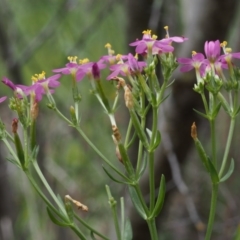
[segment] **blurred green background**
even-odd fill
[[[203,45],[206,40],[230,40],[230,44],[234,50],[240,51],[240,33],[239,4],[237,0],[224,1],[208,0],[200,1],[182,0],[156,1],[142,0],[101,0],[44,0],[40,1],[20,0],[0,0],[0,77],[6,76],[16,83],[29,84],[33,74],[45,71],[47,76],[52,75],[52,69],[63,67],[67,62],[67,56],[76,56],[96,61],[108,52],[103,46],[109,41],[116,53],[125,53],[129,52],[128,43],[142,36],[142,30],[150,28],[160,37],[164,37],[163,26],[170,25],[170,35],[183,35],[189,38],[189,42],[177,47],[177,54],[188,58],[192,50],[203,51]],[[111,182],[102,169],[102,161],[81,138],[46,107],[46,101],[42,101],[38,123],[38,141],[40,146],[39,163],[50,184],[61,197],[67,194],[89,206],[89,213],[79,212],[79,215],[102,232],[108,235],[110,239],[115,240],[111,216],[104,184],[109,184],[116,200],[127,193],[126,187]],[[22,173],[16,167],[5,161],[6,151],[1,143],[0,154],[0,240],[45,240],[78,239],[70,230],[57,227],[48,218],[44,204],[38,198]],[[192,108],[199,108],[199,103],[195,99],[197,95],[186,94],[185,89],[190,92],[194,83],[194,76],[190,74],[183,75],[176,71],[176,85],[173,89],[171,102],[174,106],[167,111],[175,117],[168,123],[172,140],[181,166],[183,177],[188,187],[199,215],[203,222],[207,222],[210,191],[209,182],[204,173],[200,162],[191,146],[189,133],[191,124],[197,118],[192,113]],[[169,196],[164,210],[159,219],[159,232],[164,240],[180,239],[203,239],[202,231],[198,229],[186,210],[186,196],[177,189],[168,166],[164,165],[167,161],[161,152],[156,158],[162,165],[155,165],[159,176],[163,173],[167,175]],[[85,79],[78,85],[83,98],[80,108],[81,124],[84,130],[97,146],[119,166],[111,136],[111,127],[107,118],[93,95],[91,95],[89,82]],[[239,205],[239,143],[239,119],[231,155],[236,159],[236,170],[230,180],[220,189],[220,202],[217,214],[217,222],[214,231],[217,240],[232,239],[237,226],[240,222]],[[71,96],[71,80],[69,76],[62,76],[61,83],[62,87],[56,90],[55,97],[60,108],[67,114],[72,103]],[[130,201],[126,196],[126,211],[133,223],[135,240],[149,239],[145,235],[146,230],[132,208]],[[221,156],[221,146],[225,143],[228,121],[223,112],[219,120],[219,155]],[[7,109],[6,104],[0,104],[0,115],[9,129],[14,115]],[[123,133],[127,120],[127,114],[124,106],[120,106],[117,115],[117,120]],[[198,120],[201,137],[208,139],[209,129],[202,120]],[[11,93],[6,86],[0,85],[0,96]],[[113,97],[114,91],[111,85],[105,84],[105,91],[109,91]],[[108,72],[104,71],[102,75],[103,80]],[[179,133],[179,129],[187,131]]]

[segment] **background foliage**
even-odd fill
[[[128,41],[133,41],[137,37],[141,38],[141,31],[149,27],[160,35],[164,36],[156,23],[162,28],[166,24],[170,25],[170,35],[183,34],[190,39],[189,45],[195,49],[178,49],[185,58],[191,54],[190,50],[204,50],[195,39],[215,40],[219,37],[221,41],[229,39],[233,50],[240,51],[239,26],[239,17],[235,13],[239,7],[235,1],[228,1],[229,6],[235,4],[235,11],[229,13],[228,9],[223,7],[221,17],[225,19],[224,14],[231,14],[231,24],[225,26],[223,34],[218,34],[221,30],[216,27],[216,34],[210,35],[209,30],[201,31],[202,28],[193,21],[189,21],[189,16],[195,13],[195,18],[201,19],[208,18],[209,25],[215,21],[220,21],[215,15],[205,16],[206,13],[216,1],[211,0],[205,5],[206,11],[201,11],[196,2],[188,0],[180,1],[125,1],[104,0],[100,1],[90,0],[63,0],[59,1],[51,0],[34,1],[26,0],[0,0],[0,76],[7,76],[12,80],[19,83],[26,83],[30,81],[32,75],[44,70],[49,77],[52,69],[62,67],[67,61],[67,56],[72,55],[96,61],[102,55],[108,53],[104,47],[107,42],[111,43],[116,53],[126,53],[128,49]],[[90,212],[86,214],[78,213],[110,236],[112,225],[104,185],[109,184],[115,196],[125,195],[125,190],[122,186],[112,183],[107,176],[103,173],[101,161],[82,140],[54,116],[49,114],[51,111],[45,107],[43,101],[39,118],[39,130],[38,139],[40,147],[39,162],[50,183],[61,196],[68,194],[73,195],[75,199],[80,199],[89,206]],[[43,205],[36,197],[32,189],[20,171],[4,160],[5,154],[4,149],[1,145],[0,154],[0,192],[1,196],[0,217],[0,239],[6,240],[19,239],[30,240],[77,239],[69,230],[57,228],[49,220]],[[165,205],[165,211],[159,221],[159,229],[164,239],[194,239],[201,239],[201,232],[192,220],[186,206],[186,197],[177,187],[175,182],[170,179],[168,185],[169,196]],[[236,161],[235,173],[225,184],[221,189],[215,232],[219,235],[216,239],[232,239],[237,226],[240,220],[239,209],[239,161],[239,122],[236,127],[234,146],[231,154]],[[89,136],[112,159],[117,161],[111,138],[111,129],[105,116],[99,109],[98,104],[89,91],[88,83],[86,79],[81,84],[81,91],[83,98],[81,106],[82,118],[81,122]],[[204,175],[202,167],[190,145],[186,151],[184,159],[180,158],[182,175],[192,198],[198,213],[204,223],[207,219],[209,196],[209,182]],[[68,112],[69,105],[71,100],[64,88],[60,88],[55,96],[64,111]],[[219,121],[219,155],[222,155],[221,146],[226,140],[225,118],[224,113]],[[10,124],[13,117],[5,107],[1,105],[0,112],[4,121]],[[118,113],[118,122],[122,124],[123,130],[126,119],[125,109],[120,106]],[[190,125],[186,124],[189,131],[181,136],[176,132],[174,141],[190,138]],[[188,91],[192,91],[193,84],[191,75],[184,75],[184,82],[189,81]],[[208,128],[200,121],[202,139],[208,136]],[[191,95],[179,92],[185,96],[179,106],[191,101]],[[63,77],[61,82],[67,89],[70,78]],[[2,85],[0,89],[1,96],[9,90]],[[130,21],[136,11],[140,11],[137,15],[139,20]],[[186,111],[182,114],[186,119],[191,112]],[[131,203],[126,199],[129,211],[131,213]],[[181,81],[182,76],[176,73],[176,77]],[[112,88],[104,90],[114,93]],[[138,218],[130,214],[133,220]],[[173,109],[168,109],[170,116]],[[144,4],[148,6],[140,10]],[[164,172],[162,167],[158,173]],[[159,162],[163,160],[160,154]],[[211,36],[215,39],[205,38]],[[217,1],[221,5],[223,1]]]

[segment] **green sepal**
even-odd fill
[[[54,215],[52,211],[48,206],[47,208],[47,212],[52,222],[59,226],[66,227],[70,226],[72,224],[64,222],[57,219]]]
[[[131,223],[129,219],[126,219],[124,230],[124,233],[123,240],[132,240],[133,236],[132,228]]]
[[[103,165],[102,164],[103,169],[108,176],[109,178],[115,182],[123,184],[129,184],[129,182],[125,181],[118,180],[111,175]]]
[[[162,208],[164,203],[166,189],[165,178],[163,174],[162,175],[161,177],[159,191],[157,201],[154,208],[153,213],[152,211],[151,217],[155,218],[156,217],[158,216],[161,211]]]
[[[143,160],[141,168],[138,174],[137,178],[140,179],[144,172],[145,172],[147,165],[147,155],[146,152],[143,156]]]
[[[129,194],[131,198],[132,202],[135,207],[137,211],[140,215],[142,218],[146,220],[147,218],[147,216],[140,201],[135,189],[131,186],[129,186]]]
[[[208,163],[209,171],[211,178],[213,184],[215,184],[219,183],[219,177],[217,172],[212,162],[208,156]]]
[[[235,164],[234,163],[234,159],[231,159],[231,162],[228,170],[226,174],[224,174],[226,175],[222,177],[219,182],[223,182],[227,180],[231,175],[233,173]]]
[[[203,117],[207,119],[209,119],[209,117],[205,114],[195,109],[193,109],[196,113]]]
[[[199,156],[205,168],[209,173],[210,171],[208,161],[208,157],[200,141],[196,138],[195,140],[194,138],[195,145],[197,149]]]

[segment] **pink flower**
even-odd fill
[[[0,103],[4,102],[7,98],[8,97],[4,96],[0,98]]]
[[[126,60],[128,61],[124,62],[123,60],[117,64],[110,66],[110,70],[113,71],[107,78],[107,80],[109,80],[119,75],[125,76],[134,73],[140,73],[146,65],[146,63],[142,61],[137,61],[137,59],[130,53],[128,53]]]
[[[193,58],[178,58],[177,61],[181,64],[183,64],[184,65],[180,67],[180,71],[183,72],[187,72],[195,68],[195,69],[200,71],[201,75],[204,71],[206,66],[204,59],[205,61],[205,58],[203,54],[201,53],[197,53],[193,52],[192,57]]]
[[[219,60],[221,49],[220,45],[220,41],[218,40],[214,41],[206,41],[204,46],[205,54],[209,62],[212,63],[217,62],[215,61]]]

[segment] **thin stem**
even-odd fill
[[[225,150],[223,158],[222,163],[219,174],[219,178],[220,180],[224,172],[226,165],[229,152],[233,136],[234,129],[235,125],[235,118],[232,118],[230,124],[230,125],[227,141]]]
[[[104,161],[116,172],[124,179],[126,180],[130,180],[116,168],[102,153],[90,140],[85,134],[79,127],[75,127],[76,129],[81,135],[84,139],[90,146],[102,159]]]
[[[62,213],[65,213],[66,212],[65,209],[59,201],[58,199],[52,190],[50,186],[42,173],[41,169],[40,169],[38,164],[37,161],[34,161],[33,164],[34,168],[36,171],[42,182],[55,202],[58,206],[60,210],[61,208]]]
[[[211,135],[211,139],[212,153],[212,160],[213,164],[217,170],[216,152],[216,134],[215,123],[215,119],[211,119],[213,120],[210,120]]]
[[[82,240],[87,240],[87,239],[76,225],[75,224],[69,227],[76,233],[76,235]]]
[[[143,197],[142,193],[140,189],[139,183],[138,183],[133,186],[137,194],[143,208],[147,216],[148,214],[149,216],[149,211]]]
[[[109,239],[100,233],[96,230],[94,229],[90,226],[82,219],[75,213],[74,212],[74,216],[81,224],[92,232],[96,235],[100,237],[105,240],[111,240]]]
[[[125,211],[124,202],[124,198],[122,197],[120,198],[121,212],[121,239],[124,240],[125,225],[125,218],[124,209]]]
[[[206,237],[205,235],[205,240],[210,240],[211,238],[212,231],[215,217],[216,207],[218,192],[218,184],[212,184],[212,191],[211,202],[209,218],[207,228]]]
[[[155,204],[155,181],[154,164],[154,154],[155,153],[151,152],[149,154],[149,178],[150,194],[150,212],[152,212],[154,208]]]
[[[58,216],[64,220],[67,221],[63,215],[59,213],[49,200],[47,198],[44,194],[40,189],[35,181],[32,177],[30,173],[27,171],[25,171],[25,173],[29,180],[32,185],[36,191],[43,200],[52,211]]]
[[[148,220],[147,222],[151,237],[151,240],[158,240],[158,235],[157,231],[155,218]]]

